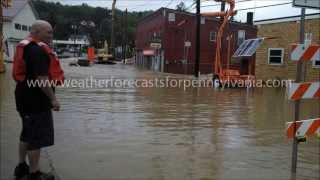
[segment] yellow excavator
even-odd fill
[[[104,44],[104,48],[102,49],[98,49],[97,52],[97,63],[100,64],[117,64],[113,61],[114,59],[113,54],[114,53],[109,54],[109,49],[107,41],[105,41]],[[114,48],[114,30],[115,28],[114,23],[115,19],[116,5],[117,0],[113,0],[112,7],[112,24],[111,41],[111,48],[110,48],[113,53]]]
[[[104,48],[100,49],[97,50],[97,58],[98,62],[96,63],[101,64],[115,64],[114,60],[113,62],[113,58],[112,54],[109,54],[109,49],[107,41],[105,41],[104,44]]]

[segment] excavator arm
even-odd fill
[[[229,20],[229,18],[235,15],[236,15],[237,11],[233,10],[235,9],[235,0],[214,0],[217,2],[225,2],[229,4],[229,9],[226,11],[217,12],[209,13],[205,13],[201,14],[204,16],[215,17],[221,16],[224,17],[222,22],[219,28],[216,39],[216,51],[214,65],[213,70],[214,75],[218,75],[220,78],[223,74],[221,54],[222,37],[224,32],[225,27]]]

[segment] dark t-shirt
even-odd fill
[[[48,97],[43,92],[40,87],[34,87],[28,85],[27,81],[34,80],[39,76],[47,76],[49,68],[50,60],[49,56],[46,53],[41,47],[34,43],[31,43],[25,47],[23,56],[25,61],[26,67],[26,80],[22,82],[17,83],[15,92],[16,106],[18,111],[22,113],[34,113],[45,112],[51,109],[51,103]]]

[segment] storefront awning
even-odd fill
[[[155,55],[155,51],[153,50],[143,50],[143,55],[146,56],[154,56]]]

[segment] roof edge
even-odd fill
[[[34,14],[36,19],[39,19],[39,15],[36,9],[35,8],[33,2],[32,4],[32,0],[27,0],[25,4],[23,5],[21,9],[20,8],[14,16],[3,16],[3,17],[6,21],[7,22],[12,21],[22,10],[24,8],[28,5],[29,5],[31,9]]]
[[[138,24],[142,23],[144,21],[149,18],[152,18],[154,16],[160,11],[164,10],[173,12],[182,14],[195,17],[197,15],[194,13],[183,11],[179,11],[177,10],[164,7],[162,7],[152,13],[138,20]],[[250,25],[244,22],[234,21],[230,20],[229,23],[234,24],[244,25],[249,26],[254,28],[258,28],[254,26],[256,25]],[[205,17],[206,19],[216,21],[220,21],[220,19],[213,17],[208,17],[202,16],[200,17]]]
[[[33,0],[28,0],[28,4],[30,5],[31,9],[32,10],[34,14],[36,19],[40,19],[40,18],[39,14],[34,5],[32,1]]]

